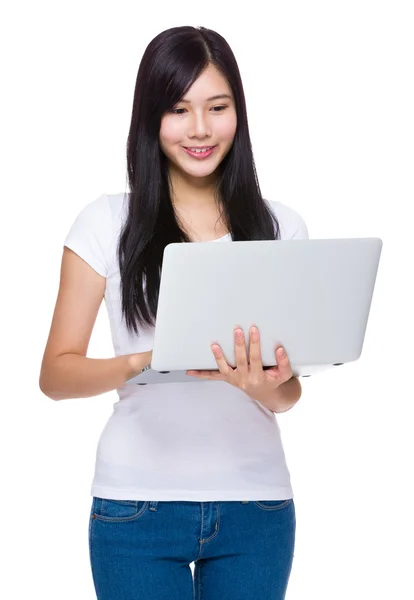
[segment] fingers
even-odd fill
[[[276,347],[276,358],[277,366],[264,370],[261,357],[260,336],[258,329],[253,326],[250,330],[249,356],[248,358],[243,329],[237,327],[234,332],[235,346],[236,368],[238,375],[247,380],[249,373],[249,369],[252,376],[256,376],[258,382],[265,371],[269,377],[283,383],[289,380],[293,375],[290,361],[282,346]],[[219,371],[197,370],[191,370],[187,371],[187,375],[207,379],[229,380],[235,370],[227,363],[221,348],[218,344],[212,344],[211,348],[215,358]]]
[[[219,375],[223,375],[225,376],[229,374],[232,370],[229,366],[219,345],[214,343],[211,347],[217,364],[219,368]]]
[[[246,345],[243,330],[239,327],[234,330],[235,351],[236,367],[238,373],[242,376],[247,377],[249,368],[248,365],[248,361]],[[220,373],[225,377],[230,377],[234,370],[227,362],[219,345],[214,343],[211,348],[215,357],[216,362],[219,368]]]
[[[251,372],[258,376],[262,373],[263,369],[261,354],[260,343],[260,336],[257,327],[253,326],[250,330],[250,345],[249,350],[250,366]]]
[[[202,379],[222,379],[223,377],[220,371],[200,370],[187,370],[186,373],[187,375],[195,377]]]
[[[284,381],[288,381],[293,375],[291,365],[288,357],[283,347],[279,346],[276,350],[276,357],[278,368],[280,379]]]
[[[236,328],[234,331],[235,346],[235,350],[236,366],[238,372],[242,375],[248,375],[248,361],[247,352],[244,334],[243,330],[240,328]]]

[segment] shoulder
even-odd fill
[[[114,223],[117,224],[123,221],[127,213],[129,197],[129,193],[125,192],[118,192],[120,193],[106,194],[107,202],[111,217]]]
[[[106,231],[110,216],[110,211],[108,202],[108,198],[106,194],[103,194],[93,200],[88,202],[79,210],[75,216],[71,229],[73,231],[86,233],[87,232],[95,232]]]
[[[70,248],[93,267],[100,275],[107,276],[114,261],[120,222],[122,217],[123,194],[101,194],[100,196],[89,202],[78,212],[64,240],[64,245]]]
[[[100,231],[102,236],[108,238],[108,242],[113,244],[119,235],[122,226],[127,216],[129,195],[128,193],[121,192],[112,194],[106,193],[90,203],[86,208],[89,212],[91,217],[95,220],[95,229]]]
[[[280,239],[308,239],[309,235],[306,223],[300,213],[293,208],[279,201],[273,200],[267,200],[267,202],[270,206],[278,220],[281,234]]]

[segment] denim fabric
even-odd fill
[[[294,499],[283,500],[217,501],[212,502],[111,500],[93,497],[89,525],[89,545],[92,574],[98,600],[284,600],[293,560],[296,524]],[[190,566],[194,562],[194,579]]]

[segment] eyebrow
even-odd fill
[[[228,94],[218,94],[211,97],[207,98],[207,101],[211,101],[219,99],[227,99],[232,100],[232,97]],[[190,103],[190,100],[184,99],[183,98],[180,102],[186,103]]]

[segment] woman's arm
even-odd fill
[[[152,351],[106,359],[95,359],[85,357],[93,328],[105,292],[106,278],[99,274],[73,251],[65,247],[63,252],[59,290],[49,335],[42,362],[39,383],[41,391],[47,396],[55,400],[95,396],[119,388],[126,380],[135,376],[151,361]]]

